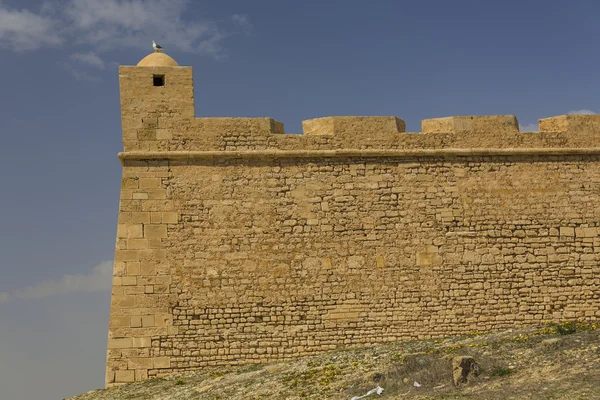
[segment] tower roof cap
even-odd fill
[[[154,52],[143,58],[137,65],[143,67],[175,67],[179,64],[172,58],[166,54],[161,52]]]

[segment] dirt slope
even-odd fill
[[[381,395],[374,393],[364,399],[467,399],[490,400],[529,399],[566,399],[589,400],[600,399],[600,332],[594,324],[564,324],[482,335],[473,335],[415,342],[395,343],[365,348],[343,349],[317,356],[275,364],[213,369],[139,382],[105,390],[97,390],[74,397],[68,400],[117,400],[258,399],[339,399],[349,400],[379,386],[384,389]],[[455,387],[452,382],[451,363],[453,356],[472,355],[480,366],[482,372],[465,386]]]

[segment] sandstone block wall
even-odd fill
[[[340,347],[497,329],[548,321],[595,320],[600,316],[600,147],[600,119],[596,116],[567,116],[541,120],[541,132],[521,133],[515,117],[453,117],[423,121],[423,133],[404,133],[404,121],[394,117],[326,117],[304,122],[305,135],[284,135],[283,124],[268,118],[194,118],[191,67],[120,67],[124,151],[121,155],[123,174],[117,236],[107,360],[107,385],[209,366],[267,362],[316,353]],[[165,74],[165,87],[152,87],[152,74]]]

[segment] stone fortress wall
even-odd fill
[[[550,321],[597,320],[600,314],[600,115],[567,115],[540,120],[540,132],[521,133],[514,116],[441,118],[422,121],[422,133],[406,133],[403,120],[393,117],[329,117],[303,121],[303,135],[285,135],[282,123],[269,118],[195,118],[192,68],[179,66],[169,56],[155,52],[135,66],[119,67],[124,152],[118,154],[123,166],[107,356],[107,386],[175,372],[213,366],[269,362],[350,346],[507,328]]]

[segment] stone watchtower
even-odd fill
[[[172,139],[172,129],[185,121],[191,121],[194,117],[194,97],[192,67],[180,67],[174,59],[164,53],[154,52],[143,59],[135,66],[119,66],[119,73],[121,108],[124,147],[125,151],[138,150],[159,150],[159,141]]]
[[[169,176],[164,163],[140,161],[130,161],[124,164],[118,225],[109,331],[107,375],[106,384],[146,379],[150,369],[170,368],[169,358],[158,352],[151,350],[151,337],[166,336],[173,333],[169,299],[171,277],[165,263],[166,254],[161,240],[166,237],[168,224],[175,224],[178,220],[171,203],[166,200],[167,196],[162,180]],[[163,148],[162,144],[173,138],[173,128],[182,126],[194,118],[194,99],[192,67],[180,67],[174,59],[164,53],[154,52],[143,59],[135,66],[119,66],[120,97],[124,151],[149,151]]]
[[[283,360],[349,346],[508,328],[515,326],[582,319],[592,321],[600,316],[600,115],[567,115],[540,120],[540,132],[520,132],[516,116],[461,116],[424,120],[421,132],[406,134],[404,120],[394,117],[326,117],[303,121],[303,135],[285,135],[283,124],[270,118],[195,118],[192,67],[182,67],[164,53],[152,53],[135,66],[120,66],[119,73],[124,151],[118,155],[123,165],[108,341],[106,380],[108,386],[185,370]]]

